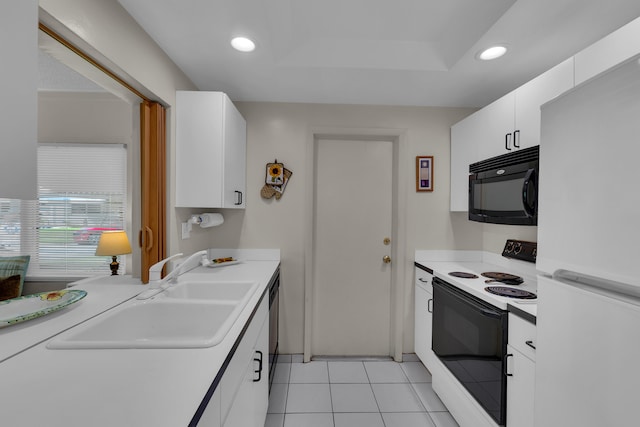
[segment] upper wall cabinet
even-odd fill
[[[487,106],[478,112],[482,119],[480,123],[481,128],[477,130],[477,157],[475,161],[507,153],[518,148],[518,144],[514,142],[515,124],[515,92],[511,92]]]
[[[519,148],[531,147],[540,144],[540,131],[541,105],[551,100],[574,87],[574,60],[570,58],[515,90],[515,109],[514,143]]]
[[[575,84],[578,85],[593,77],[607,70],[640,53],[640,17],[629,23],[575,55]]]
[[[482,124],[485,119],[485,113],[482,109],[451,127],[451,150],[450,157],[451,161],[450,176],[450,211],[468,211],[468,187],[469,165],[478,159],[478,147],[479,147],[477,131],[482,128]]]
[[[3,154],[0,158],[0,198],[32,200],[37,198],[37,113],[38,59],[38,2],[34,0],[23,0],[19,1],[3,2],[0,17],[0,26],[2,34],[0,45],[0,56],[3,60],[0,88],[0,144],[3,149]]]
[[[478,161],[520,149],[538,145],[540,141],[540,106],[573,87],[573,59],[571,58],[537,77],[481,110],[486,117],[483,123],[482,133],[484,137],[479,141],[478,154]]]
[[[540,144],[540,106],[573,87],[573,59],[571,58],[541,75],[451,127],[451,186],[450,211],[468,211],[468,184],[469,164],[520,149]]]
[[[246,169],[246,122],[226,94],[220,92],[176,91],[176,207],[229,208],[245,208]]]

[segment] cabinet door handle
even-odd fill
[[[237,203],[236,201],[235,205],[242,205],[243,201],[243,194],[241,191],[235,190],[235,192],[237,195]]]
[[[145,233],[147,237],[146,245],[145,250],[147,252],[151,250],[153,246],[153,232],[150,227],[146,226],[145,227]]]
[[[511,151],[511,138],[512,134],[511,133],[507,133],[506,135],[505,133],[505,148],[507,151]]]
[[[429,283],[429,279],[425,279],[421,277],[417,279],[419,280],[419,281],[423,283],[427,283],[427,284]]]
[[[258,358],[254,358],[254,362],[255,361],[259,363],[259,365],[258,369],[253,372],[258,374],[258,378],[257,379],[253,378],[253,382],[257,382],[261,381],[261,376],[263,368],[263,355],[262,351],[255,350],[257,354],[258,353],[260,357]]]
[[[427,310],[429,313],[433,313],[433,300],[431,297],[429,300],[428,298]]]
[[[513,133],[513,146],[516,148],[520,148],[520,130],[515,130]]]
[[[505,376],[509,377],[513,376],[513,374],[508,372],[508,359],[511,357],[513,357],[513,354],[506,354],[504,358],[504,372]]]
[[[535,350],[536,348],[536,346],[534,345],[532,340],[529,340],[525,341],[525,344],[529,346],[533,349]]]

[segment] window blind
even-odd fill
[[[127,190],[127,158],[126,147],[121,144],[41,144],[38,148],[38,201],[0,200],[0,220],[4,227],[0,231],[0,251],[32,255],[28,275],[33,276],[80,276],[108,272],[109,257],[98,257],[94,255],[100,235],[105,230],[125,228]],[[124,257],[120,257],[121,271],[125,268]]]

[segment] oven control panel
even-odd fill
[[[536,262],[537,250],[537,242],[532,242],[509,239],[506,242],[502,255],[507,258],[511,258],[529,262],[534,263]]]

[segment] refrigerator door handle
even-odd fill
[[[559,269],[552,274],[552,279],[574,286],[581,288],[592,288],[592,290],[603,291],[607,294],[616,294],[625,298],[632,298],[640,304],[640,289],[638,286],[604,278],[595,277],[569,270]]]

